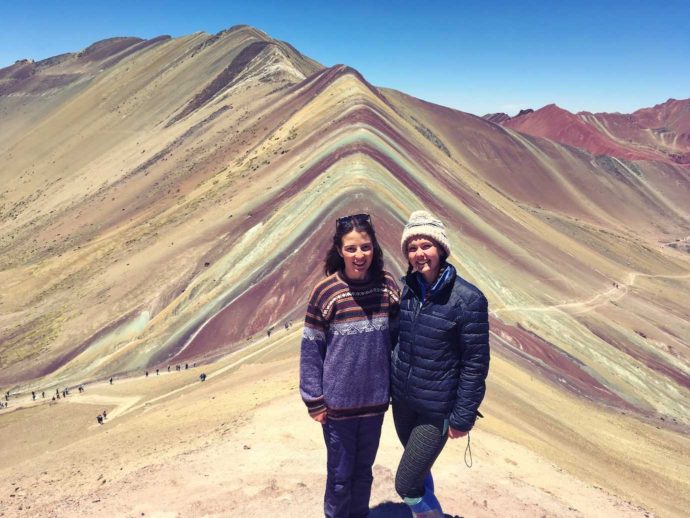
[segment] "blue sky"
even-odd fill
[[[42,59],[65,52],[78,51],[98,40],[115,36],[135,36],[149,38],[163,34],[181,36],[198,31],[213,33],[237,24],[249,24],[289,43],[326,66],[343,63],[358,69],[372,84],[393,88],[430,101],[480,115],[501,110],[513,115],[522,107],[538,108],[552,102],[571,111],[616,111],[627,113],[672,99],[690,98],[690,1],[567,1],[396,1],[303,2],[275,1],[195,1],[129,0],[106,2],[95,1],[0,0],[0,68],[22,58]]]

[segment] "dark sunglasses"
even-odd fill
[[[350,215],[338,218],[336,221],[336,229],[338,230],[349,227],[350,224],[360,224],[358,225],[366,224],[370,224],[370,216],[367,214],[357,214],[353,215]]]

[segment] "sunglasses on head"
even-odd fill
[[[338,218],[336,221],[336,229],[338,230],[348,226],[351,224],[365,224],[370,223],[370,216],[367,214],[355,214]]]

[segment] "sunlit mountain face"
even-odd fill
[[[407,266],[398,248],[402,228],[410,212],[425,207],[446,222],[453,251],[451,259],[463,276],[481,288],[490,300],[493,354],[519,371],[546,379],[559,390],[610,409],[658,420],[667,428],[690,426],[690,190],[688,101],[672,101],[631,115],[571,114],[553,106],[517,117],[488,120],[371,85],[357,70],[341,65],[327,68],[255,28],[239,26],[215,35],[196,33],[182,38],[115,38],[98,42],[81,52],[38,61],[21,61],[0,71],[0,385],[28,387],[46,380],[75,383],[175,363],[221,357],[288,321],[300,324],[311,287],[323,274],[323,259],[339,215],[369,212],[386,253],[386,268],[401,276]]]
[[[690,167],[690,99],[680,100],[670,99],[664,103],[648,108],[641,109],[631,114],[582,112],[574,114],[553,104],[544,107],[536,111],[530,109],[522,110],[515,118],[503,113],[487,114],[485,119],[534,136],[544,137],[565,144],[582,148],[595,155],[605,155],[632,160],[645,160],[658,161]]]

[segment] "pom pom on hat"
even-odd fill
[[[446,230],[444,224],[427,211],[420,210],[413,212],[404,228],[401,240],[401,249],[404,257],[407,258],[407,246],[409,241],[415,237],[427,237],[434,241],[445,250],[447,257],[451,254],[450,244],[446,234]]]

